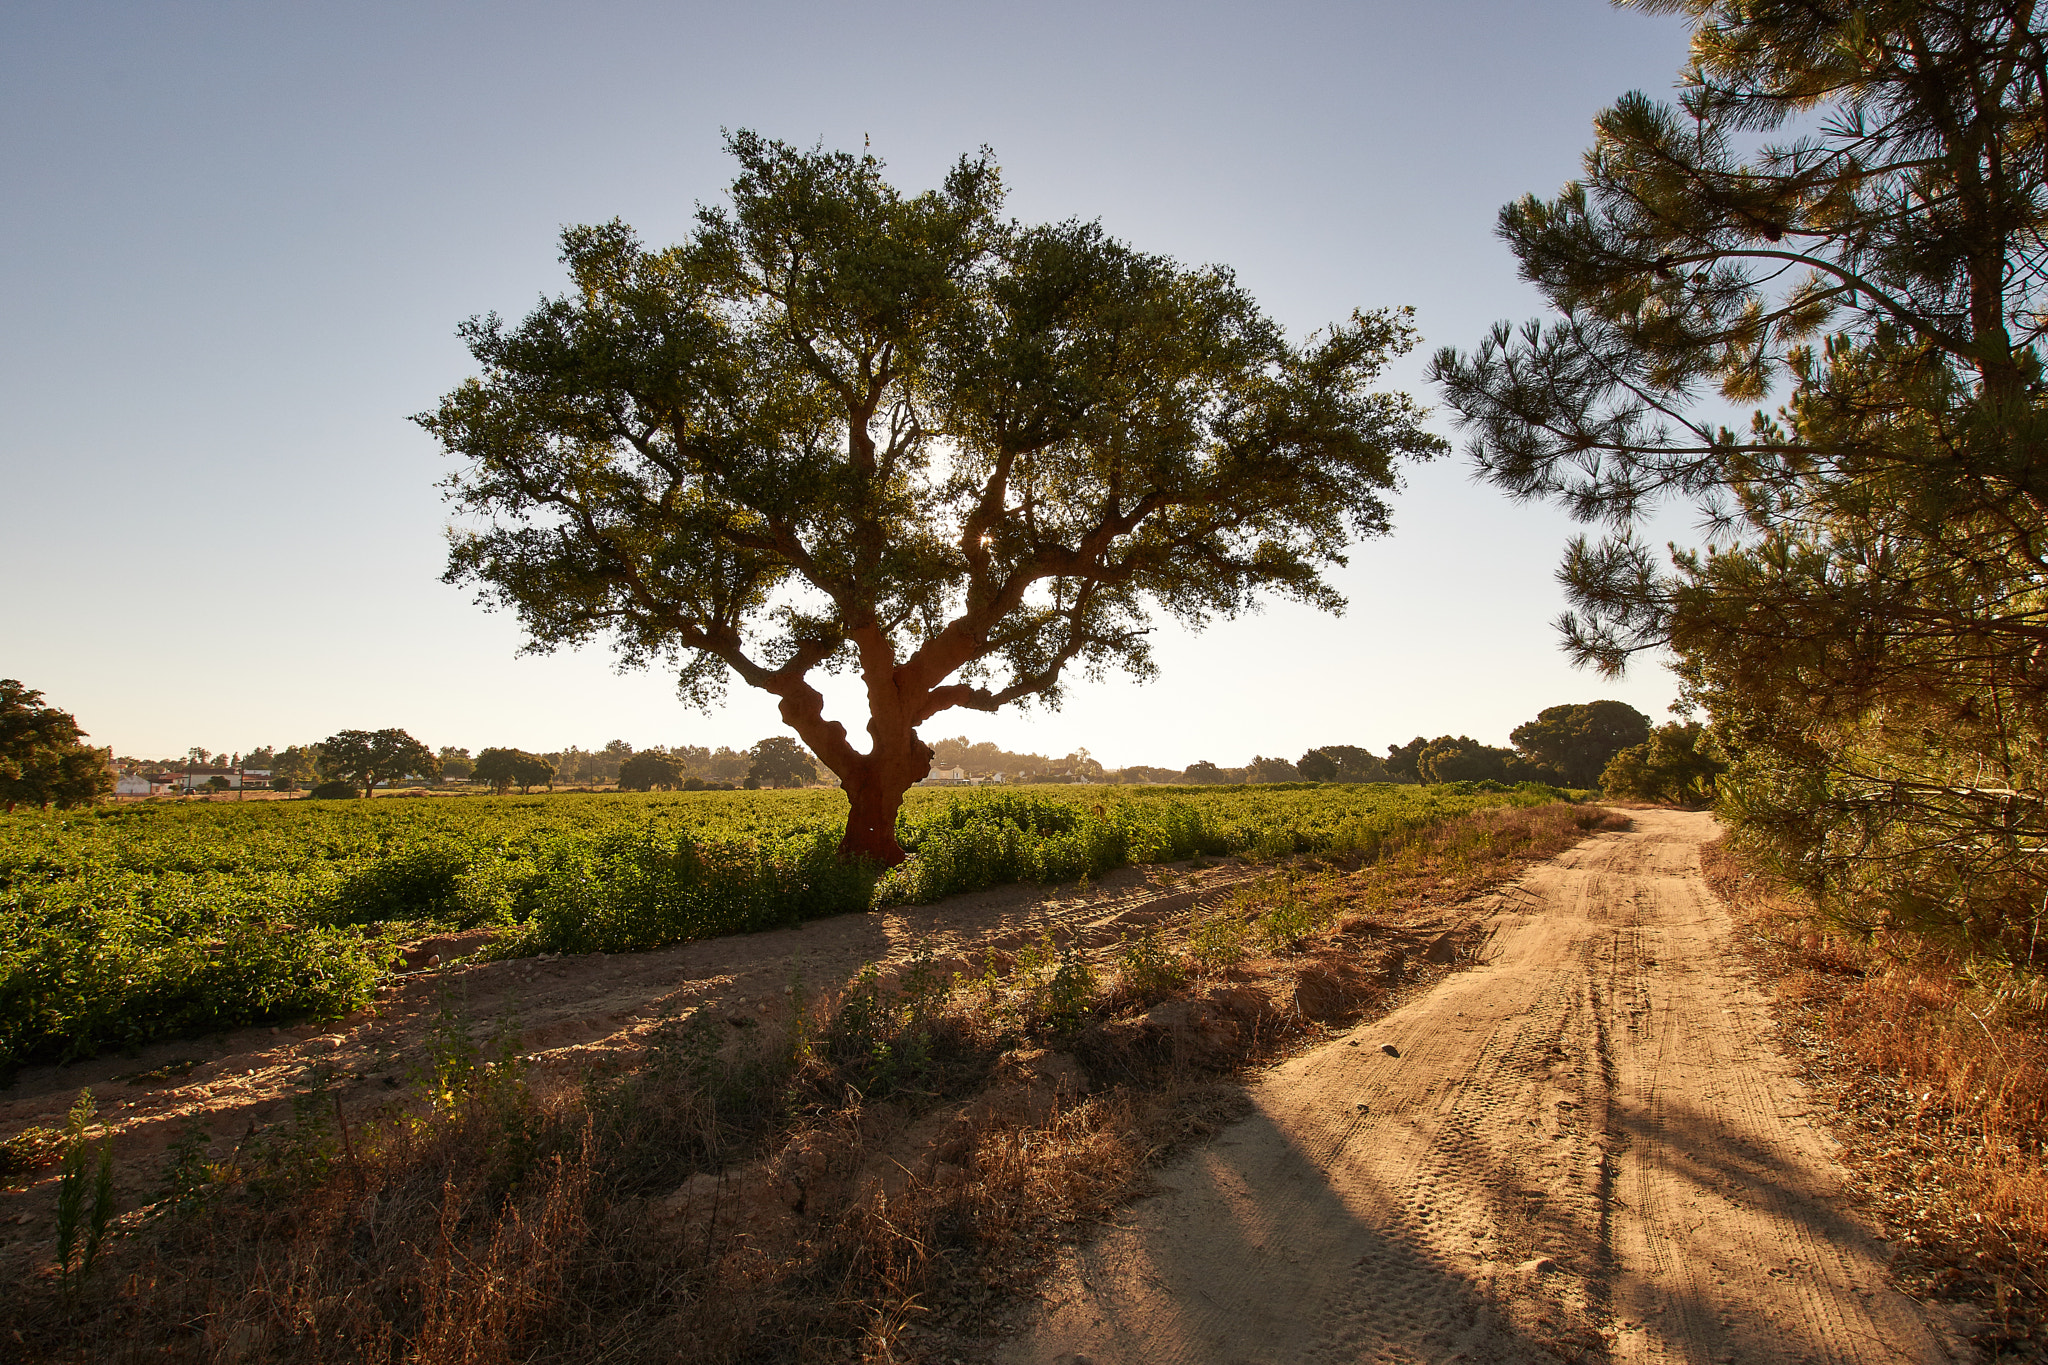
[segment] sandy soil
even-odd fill
[[[1719,833],[1708,815],[1639,810],[1631,833],[1602,835],[1531,871],[1492,914],[1482,962],[1385,1018],[1273,1069],[1252,1088],[1253,1112],[1162,1175],[1163,1190],[1063,1262],[1033,1325],[998,1358],[1041,1365],[1371,1361],[1933,1362],[1963,1357],[1953,1332],[1887,1284],[1888,1249],[1843,1197],[1827,1138],[1789,1064],[1770,1047],[1767,1008],[1733,954],[1729,916],[1700,880],[1698,847]]]
[[[407,950],[414,970],[385,989],[374,1007],[331,1025],[257,1029],[151,1046],[132,1056],[111,1055],[71,1065],[26,1068],[0,1096],[0,1141],[35,1125],[59,1129],[82,1088],[92,1089],[100,1119],[114,1136],[119,1205],[131,1211],[154,1196],[167,1144],[193,1116],[210,1125],[220,1154],[251,1129],[291,1118],[293,1098],[324,1077],[339,1080],[343,1115],[353,1123],[399,1102],[427,1064],[428,1037],[445,1010],[494,1050],[509,1031],[536,1084],[573,1083],[592,1069],[628,1062],[642,1050],[641,1035],[663,1018],[709,1007],[740,1031],[772,1014],[794,982],[814,997],[838,992],[871,961],[892,977],[927,946],[942,972],[978,966],[984,953],[1011,953],[1048,930],[1085,948],[1109,944],[1129,929],[1173,915],[1264,872],[1231,862],[1195,871],[1184,865],[1118,870],[1089,888],[1005,887],[932,905],[822,919],[792,929],[720,938],[647,953],[467,962],[489,932],[422,940]],[[0,1279],[47,1257],[57,1172],[48,1166],[0,1189]]]

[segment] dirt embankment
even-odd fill
[[[1844,1198],[1826,1137],[1792,1068],[1770,1047],[1767,1008],[1734,957],[1729,916],[1700,879],[1698,848],[1719,833],[1708,815],[1640,810],[1633,832],[1598,837],[1531,871],[1494,917],[1482,962],[1379,1021],[1273,1069],[1252,1088],[1253,1112],[1162,1175],[1163,1192],[1066,1260],[1037,1322],[999,1357],[1006,1362],[1386,1362],[1602,1360],[1713,1362],[1927,1362],[1959,1358],[1955,1335],[1887,1283],[1888,1248]]]

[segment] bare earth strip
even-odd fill
[[[1604,1360],[1674,1362],[1932,1362],[1952,1359],[1951,1337],[1886,1282],[1887,1248],[1845,1203],[1824,1135],[1791,1068],[1768,1044],[1769,1016],[1732,952],[1729,915],[1700,880],[1698,847],[1719,834],[1710,815],[1641,810],[1632,833],[1602,835],[1531,871],[1494,910],[1483,962],[1380,1021],[1273,1069],[1253,1088],[1254,1111],[1162,1176],[1163,1189],[1062,1265],[1036,1323],[1002,1355],[1013,1362],[1395,1362]]]

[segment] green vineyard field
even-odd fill
[[[835,860],[846,807],[838,791],[618,794],[128,805],[0,817],[0,1070],[227,1027],[343,1014],[366,1003],[393,962],[393,944],[426,930],[503,926],[492,955],[631,951],[1016,882],[1064,882],[1124,865],[1204,856],[1375,855],[1384,842],[1482,807],[1557,800],[1549,787],[1284,784],[1252,787],[1050,787],[912,791],[898,825],[909,861],[884,875]]]

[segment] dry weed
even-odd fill
[[[1778,987],[1783,1031],[1818,1092],[1832,1103],[1847,1163],[1901,1248],[1900,1278],[1922,1292],[1967,1305],[1983,1319],[1972,1337],[1992,1360],[2048,1360],[2048,1032],[2048,982],[1992,971],[1905,936],[1857,939],[1828,928],[1790,888],[1748,870],[1727,850],[1711,845],[1702,856],[1708,877],[1748,928],[1756,955]]]

